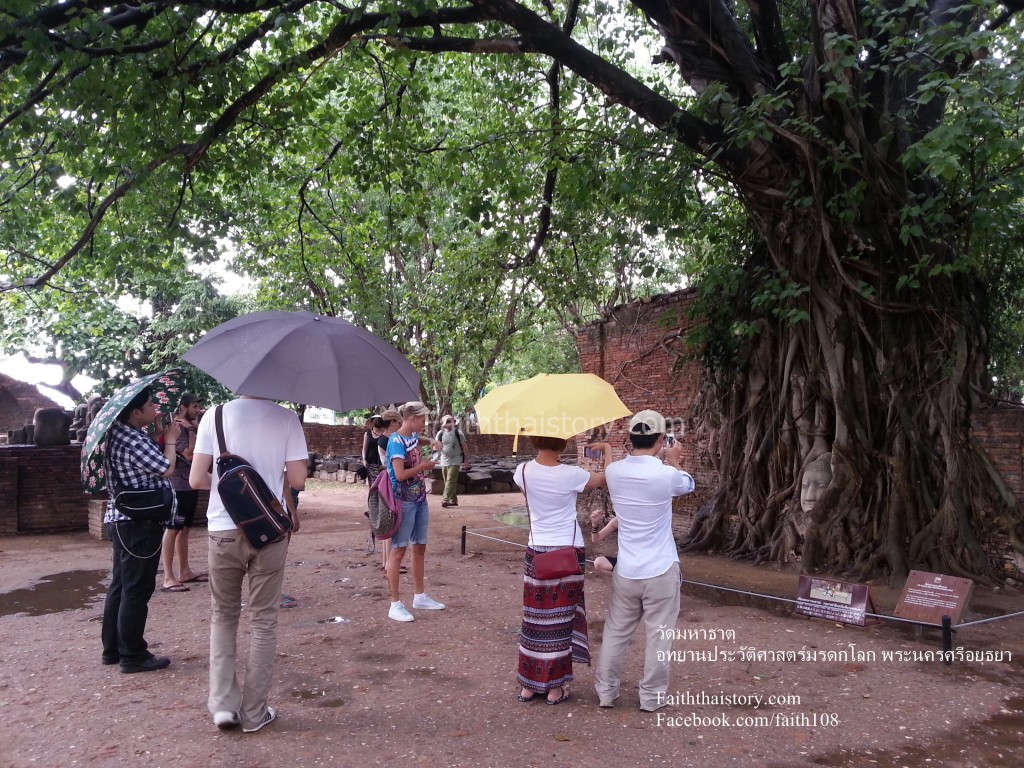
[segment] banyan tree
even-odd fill
[[[126,0],[121,3],[12,1],[0,16],[3,190],[0,291],[36,292],[76,261],[100,258],[96,233],[125,224],[121,200],[175,174],[181,186],[152,200],[181,205],[207,180],[212,191],[246,168],[232,156],[269,133],[281,138],[267,165],[303,144],[302,131],[326,126],[337,103],[314,104],[315,83],[332,77],[340,86],[332,98],[361,98],[361,90],[343,88],[349,57],[371,48],[376,61],[475,56],[543,61],[547,74],[520,91],[550,117],[552,145],[569,120],[594,107],[633,118],[674,143],[672,152],[650,152],[650,164],[673,165],[710,208],[732,211],[719,228],[707,222],[699,235],[716,256],[697,279],[709,311],[702,347],[708,374],[698,417],[722,480],[685,545],[765,560],[800,549],[802,568],[898,579],[914,567],[994,580],[1005,573],[1003,553],[1023,550],[1021,508],[970,433],[971,413],[991,397],[991,352],[1005,310],[1016,305],[1021,183],[1021,2],[978,0],[633,0],[627,3],[488,0],[347,3],[334,0]],[[509,267],[543,264],[566,221],[558,175],[575,157],[553,151],[536,193],[536,228],[525,259],[508,258]],[[76,155],[83,142],[110,142],[71,206],[56,181],[59,152],[83,165],[92,154]],[[831,482],[792,538],[803,468],[830,451]],[[334,137],[336,145],[313,170],[351,154],[365,122]],[[32,237],[43,225],[36,204],[53,206],[45,244]],[[565,72],[584,84],[569,95],[557,90]],[[650,54],[647,67],[633,64],[638,46]],[[444,135],[423,142],[425,153],[442,147]],[[496,67],[480,67],[479,77],[503,77]],[[305,205],[315,185],[295,187]]]

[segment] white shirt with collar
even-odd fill
[[[665,464],[655,456],[643,455],[627,457],[606,466],[606,477],[609,493],[619,522],[618,537],[619,550],[615,570],[621,577],[629,579],[646,579],[661,575],[679,560],[671,523],[673,498],[692,492],[695,487],[694,479],[688,473]]]

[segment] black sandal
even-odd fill
[[[554,706],[566,701],[570,698],[570,694],[567,690],[563,689],[562,694],[559,698],[553,700],[545,698],[545,703],[548,705]]]

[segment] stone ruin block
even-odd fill
[[[68,412],[60,408],[40,408],[35,411],[33,418],[33,440],[34,444],[41,447],[69,445],[71,441],[69,433],[72,419]]]
[[[33,433],[34,429],[32,424],[27,424],[22,427],[8,432],[8,444],[13,445],[33,445]]]

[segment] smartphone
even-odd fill
[[[603,450],[588,447],[584,447],[584,457],[586,458],[599,459],[603,458]]]
[[[675,442],[675,438],[673,432],[667,432],[665,438],[665,447],[672,447]]]

